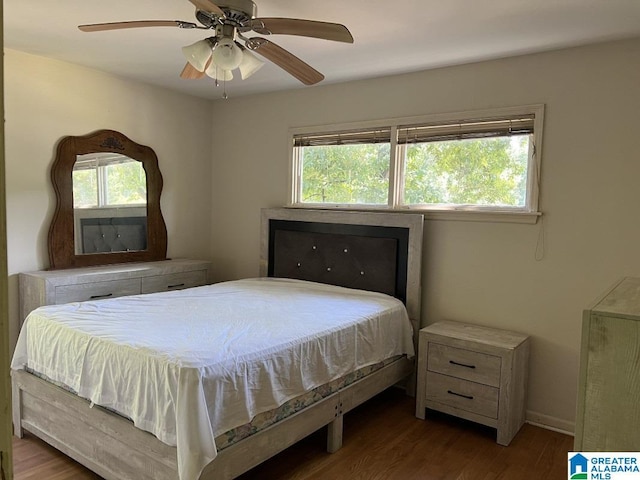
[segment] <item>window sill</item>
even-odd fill
[[[304,204],[286,205],[287,208],[322,210],[342,210],[376,212],[411,213],[416,213],[424,215],[425,220],[459,221],[476,222],[501,223],[533,224],[537,223],[538,218],[542,216],[542,212],[533,212],[494,210],[493,211],[472,209],[443,209],[421,208],[400,208],[394,209],[389,207],[361,205],[356,206],[352,205]]]
[[[431,210],[411,210],[409,211],[424,213],[425,219],[436,220],[471,221],[480,222],[503,223],[536,224],[538,219],[543,214],[540,212],[513,212],[491,211],[444,210],[435,211]]]

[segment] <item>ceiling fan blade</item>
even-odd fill
[[[169,27],[192,28],[196,28],[196,24],[177,20],[144,20],[142,21],[133,21],[117,22],[93,24],[79,25],[78,28],[84,32],[91,32],[111,30],[147,27]]]
[[[343,25],[334,23],[288,18],[277,18],[256,18],[251,20],[249,27],[255,32],[263,35],[276,34],[298,35],[348,43],[353,43],[354,40],[349,30]]]
[[[196,6],[196,8],[202,11],[209,12],[219,16],[224,17],[225,13],[211,0],[189,0],[192,4]]]
[[[319,72],[286,50],[270,41],[259,37],[255,37],[247,40],[245,46],[249,49],[261,55],[274,63],[306,85],[312,85],[324,80],[324,75]]]
[[[180,75],[181,78],[186,79],[199,79],[204,77],[205,73],[199,71],[188,62],[187,62]]]

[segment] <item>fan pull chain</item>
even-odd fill
[[[226,100],[228,97],[226,90],[226,72],[222,71],[224,72],[223,83],[223,91],[222,98]],[[218,68],[216,65],[215,87],[219,87],[220,83],[218,79]]]

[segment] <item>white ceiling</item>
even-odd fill
[[[349,28],[355,40],[354,44],[280,35],[268,37],[320,71],[327,77],[320,85],[408,72],[636,36],[640,36],[640,0],[322,0],[256,0],[259,17],[289,17],[341,23]],[[211,35],[208,31],[163,27],[84,33],[75,28],[80,24],[132,20],[181,20],[195,22],[193,5],[186,0],[68,0],[53,2],[49,0],[4,0],[4,44],[9,48],[74,63],[203,98],[218,99],[222,93],[211,79],[184,80],[178,77],[185,63],[181,47]],[[234,79],[225,86],[230,96],[306,87],[274,65],[268,64],[247,80]]]

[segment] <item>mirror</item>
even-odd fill
[[[146,202],[147,204],[146,175],[141,162],[119,153],[98,152],[87,154],[77,155],[72,174],[74,218],[74,242],[76,255],[83,254],[146,250],[147,241]]]
[[[166,228],[160,209],[160,197],[162,181],[155,152],[151,148],[136,143],[120,133],[112,130],[101,130],[85,136],[65,136],[58,144],[56,158],[52,167],[51,176],[57,200],[56,208],[49,232],[49,256],[52,269],[68,268],[128,262],[162,260],[166,258],[167,239]]]

